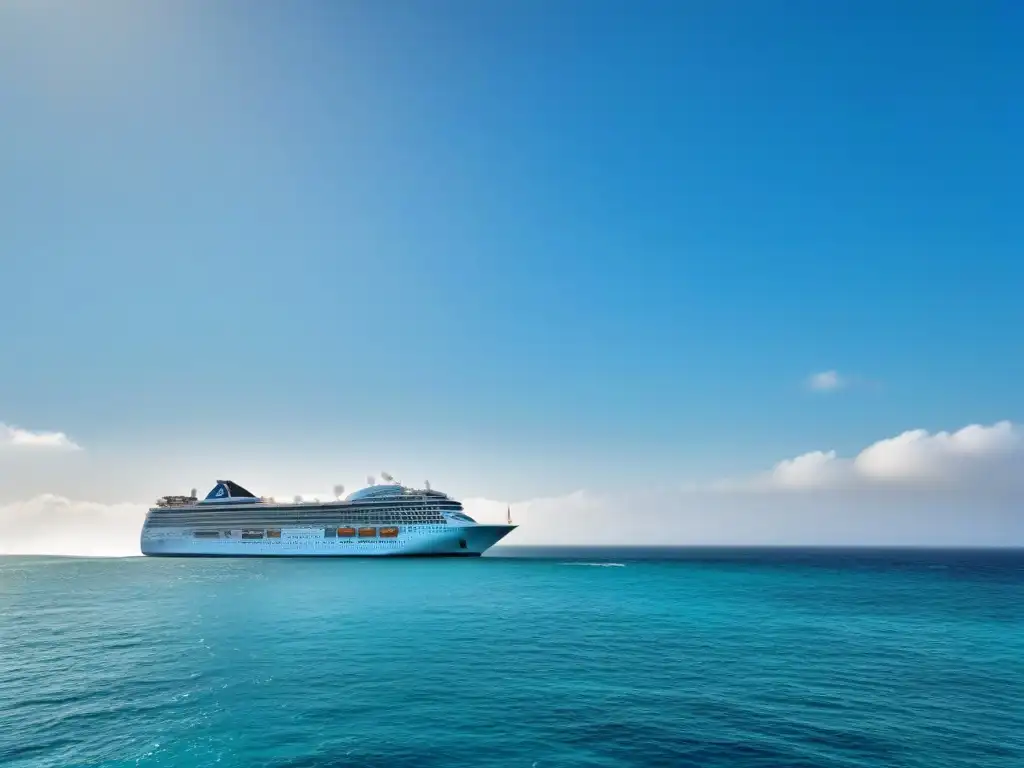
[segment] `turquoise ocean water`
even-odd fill
[[[232,560],[3,558],[0,568],[0,767],[15,768],[50,766],[525,766],[830,766],[861,767],[1024,766],[1024,552],[840,552],[797,550],[504,551],[507,556],[468,560]]]

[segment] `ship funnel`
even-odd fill
[[[429,480],[426,480],[425,483],[425,489],[429,491],[431,488]]]
[[[333,489],[334,495],[336,499],[340,499],[344,492],[344,485],[335,485]]]
[[[192,488],[190,492],[190,497],[193,498],[197,498],[197,490],[196,488]]]
[[[367,479],[367,483],[370,487],[371,486],[375,485],[375,480],[374,476],[368,474]]]

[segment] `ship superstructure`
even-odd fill
[[[394,482],[384,485],[371,485],[351,494],[343,500],[281,502],[271,498],[258,497],[231,480],[220,480],[204,499],[198,499],[194,490],[190,496],[164,496],[148,512],[141,536],[142,553],[155,556],[478,556],[517,527],[511,524],[497,525],[479,524],[464,512],[462,504],[446,494],[429,488],[413,489]]]

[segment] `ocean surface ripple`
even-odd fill
[[[552,551],[470,560],[232,560],[1,558],[0,566],[0,765],[9,768],[60,766],[255,766],[269,768],[448,766],[630,766],[915,768],[1024,766],[1024,552],[634,551]]]

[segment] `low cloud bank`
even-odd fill
[[[63,555],[105,557],[116,557],[140,555],[139,537],[146,512],[145,506],[133,504],[118,504],[110,505],[72,500],[51,494],[44,494],[27,501],[0,505],[0,555]]]
[[[835,451],[815,451],[777,463],[771,470],[756,476],[690,488],[624,488],[614,492],[581,490],[561,496],[520,501],[473,498],[463,500],[467,511],[481,522],[504,522],[508,507],[518,528],[504,544],[711,545],[849,545],[1024,546],[1024,444],[1019,427],[1005,421],[988,426],[972,425],[951,433],[914,430],[872,444],[851,458],[840,458]],[[139,537],[146,510],[142,504],[104,505],[45,494],[24,502],[0,505],[0,553],[94,556],[127,556],[139,554]]]
[[[510,544],[662,544],[1024,546],[1024,441],[1019,427],[1005,420],[989,426],[973,424],[952,433],[913,430],[873,443],[852,458],[839,457],[834,450],[811,452],[779,462],[768,472],[687,489],[635,489],[598,494],[582,491],[558,498],[536,499],[511,505],[514,521],[522,526],[505,541]],[[469,498],[464,505],[480,521],[497,522],[505,516],[506,502]]]
[[[579,492],[563,497],[530,500],[511,504],[512,520],[520,527],[501,542],[508,545],[565,545],[854,546],[1024,546],[1024,519],[1019,496],[954,494],[888,489],[852,491],[821,490],[760,493],[725,491],[647,491],[597,495]],[[467,499],[464,506],[479,522],[503,522],[507,504],[487,499]]]

